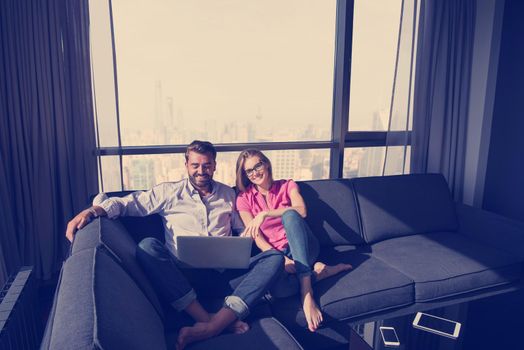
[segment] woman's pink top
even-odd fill
[[[254,217],[259,213],[264,211],[291,207],[290,192],[294,189],[298,189],[298,185],[292,180],[280,180],[274,181],[268,193],[268,197],[269,208],[264,197],[256,188],[254,185],[250,185],[245,192],[241,192],[238,196],[236,202],[237,211],[243,211],[250,212]],[[286,237],[286,233],[280,217],[267,217],[261,225],[261,231],[264,236],[270,245],[279,250],[285,249],[288,245],[288,241]]]

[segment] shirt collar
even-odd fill
[[[189,179],[190,178],[186,178],[186,186],[189,192],[193,194],[198,194],[198,192],[194,186]],[[212,190],[210,194],[210,195],[214,195],[216,193],[216,189],[217,187],[214,180],[211,180],[211,184]]]
[[[277,188],[277,181],[273,181],[273,182],[268,192],[269,193],[274,194]],[[254,184],[250,184],[251,189],[252,193],[257,194],[261,193],[260,192]]]

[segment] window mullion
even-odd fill
[[[330,178],[341,178],[343,170],[344,150],[345,141],[349,122],[349,101],[350,87],[351,65],[352,39],[353,21],[354,0],[339,0],[337,3],[337,18],[334,80],[333,103],[332,132],[332,140],[336,145],[331,149],[330,160]]]

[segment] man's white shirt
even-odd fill
[[[168,182],[157,185],[150,190],[134,192],[124,197],[114,197],[108,198],[104,194],[100,194],[93,200],[93,204],[101,207],[106,211],[108,218],[114,218],[120,216],[145,216],[157,213],[163,218],[166,245],[171,252],[176,255],[176,236],[230,236],[233,230],[239,232],[243,230],[243,225],[235,208],[235,193],[232,188],[219,182],[213,181],[212,193],[202,199],[188,178],[177,182]]]

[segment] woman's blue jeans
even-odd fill
[[[312,271],[311,268],[318,258],[319,250],[319,243],[318,241],[305,221],[296,210],[287,210],[282,216],[282,222],[286,232],[286,236],[289,243],[289,251],[287,252],[295,262],[296,274],[299,279],[305,276],[311,275]]]
[[[261,299],[275,282],[283,270],[284,258],[277,250],[269,250],[251,258],[249,268],[245,269],[231,269],[220,271],[213,269],[187,269],[159,240],[152,238],[146,238],[140,242],[137,251],[137,259],[162,299],[169,303],[176,309],[180,311],[185,309],[190,303],[196,299],[196,295],[212,297],[225,297],[224,306],[230,308],[241,320],[249,314],[249,309]]]
[[[289,243],[289,247],[281,253],[293,259],[295,263],[296,275],[294,275],[283,272],[271,290],[271,294],[276,297],[285,297],[296,294],[300,290],[299,280],[306,276],[312,276],[312,266],[317,260],[320,248],[318,241],[305,221],[296,210],[288,210],[282,216],[282,222],[286,232],[286,236]]]

